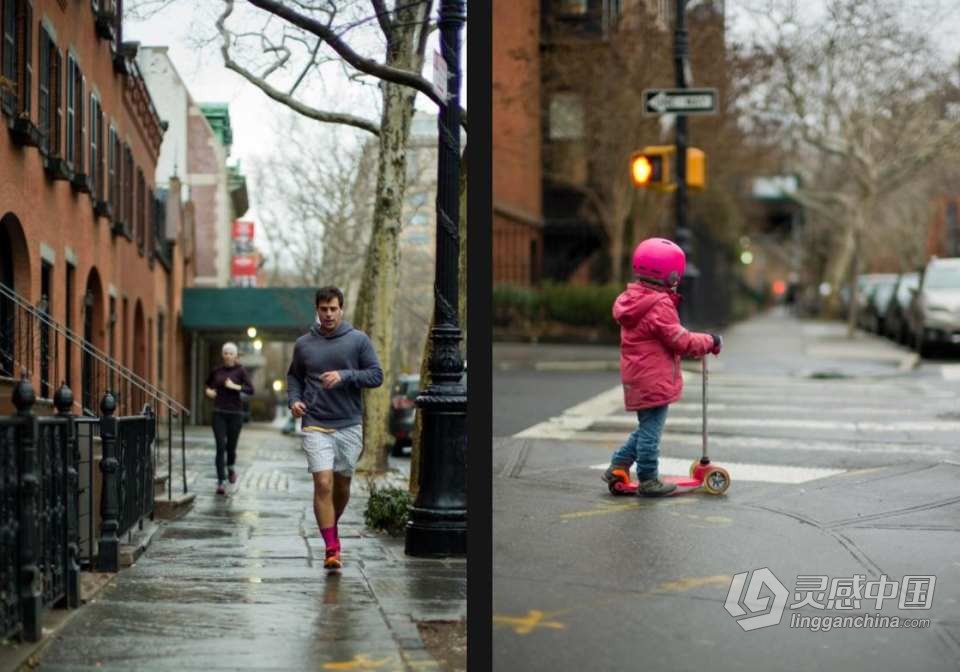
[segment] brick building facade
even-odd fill
[[[181,252],[167,241],[163,200],[154,191],[154,173],[165,126],[157,114],[136,63],[136,43],[122,43],[122,14],[112,0],[1,0],[3,36],[0,65],[4,77],[1,116],[6,130],[0,131],[0,280],[32,305],[43,306],[55,321],[87,339],[96,347],[147,380],[165,389],[181,389],[182,353],[177,338],[178,312]],[[84,361],[61,357],[46,375],[52,385],[67,381],[79,404]],[[49,394],[51,385],[41,383],[39,352],[30,371],[37,391]],[[0,333],[0,348],[10,349],[18,335],[7,329]]]
[[[536,0],[517,2],[494,0],[493,6],[496,25],[493,36],[493,266],[493,284],[535,285],[539,283],[543,245],[540,89],[540,3]]]

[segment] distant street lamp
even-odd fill
[[[422,419],[419,490],[411,510],[406,532],[405,549],[408,556],[444,556],[465,555],[467,522],[466,499],[466,389],[462,382],[463,360],[460,350],[461,332],[458,322],[460,124],[460,73],[461,29],[466,19],[464,0],[441,0],[439,17],[441,56],[447,67],[447,99],[441,108],[438,122],[439,136],[437,217],[434,324],[430,334],[432,350],[429,362],[430,384],[416,400]]]
[[[248,337],[252,339],[256,337],[257,333],[258,333],[256,328],[252,326],[247,329],[247,333]]]

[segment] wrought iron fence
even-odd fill
[[[185,423],[190,411],[171,396],[93,345],[90,341],[52,319],[45,309],[45,305],[34,306],[8,286],[0,282],[0,375],[13,376],[20,370],[38,372],[42,396],[55,388],[57,381],[64,381],[71,386],[71,362],[80,361],[80,391],[76,413],[90,417],[97,417],[98,402],[109,392],[113,397],[118,414],[137,415],[148,403],[155,412],[157,424],[165,423],[167,431],[156,436],[154,443],[154,465],[160,463],[160,449],[166,448],[168,498],[173,498],[174,442],[179,441],[182,492],[187,493]],[[179,437],[174,429],[179,422]]]
[[[153,487],[154,471],[151,456],[151,446],[155,437],[156,427],[155,418],[147,406],[142,416],[122,417],[117,419],[117,458],[121,467],[118,480],[119,522],[119,535],[141,523],[143,517],[152,514],[154,505],[154,491]]]
[[[36,417],[31,410],[37,398],[25,372],[12,393],[17,415],[0,418],[0,639],[16,636],[32,642],[40,639],[42,614],[49,608],[80,606],[80,552],[102,571],[119,570],[119,536],[138,525],[153,511],[153,442],[156,436],[156,418],[148,406],[142,415],[115,418],[116,402],[108,392],[101,403],[102,417],[97,420],[72,416],[73,394],[65,384],[53,395],[57,416]],[[95,446],[102,443],[101,540],[96,545],[93,528],[94,510],[93,501]],[[81,493],[86,501],[85,519],[81,520]],[[80,479],[82,463],[86,479]]]
[[[21,419],[12,417],[0,418],[0,637],[7,638],[18,634],[22,627],[18,589],[19,551],[17,542],[19,535],[19,463],[17,449],[17,436],[20,425],[24,424]]]

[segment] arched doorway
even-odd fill
[[[133,337],[133,371],[142,378],[146,380],[146,364],[147,358],[145,317],[142,302],[138,298],[135,305]],[[131,412],[139,413],[146,401],[145,394],[138,388],[130,399],[134,402]]]
[[[3,292],[14,292],[19,294],[29,302],[31,292],[29,254],[24,234],[18,218],[13,213],[5,213],[0,220],[0,281],[4,286],[4,291],[0,293],[0,376],[16,376],[18,365],[32,370],[32,352],[17,352],[17,347],[30,350],[29,344],[17,337],[17,313],[14,302]]]
[[[82,301],[83,338],[98,349],[103,350],[104,328],[104,292],[99,273],[94,266],[88,274]],[[85,349],[82,355],[82,405],[99,416],[99,396],[105,391],[107,379],[107,370]]]

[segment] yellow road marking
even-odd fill
[[[605,515],[630,510],[638,510],[655,506],[661,508],[682,505],[688,505],[693,503],[693,499],[677,499],[670,501],[660,501],[655,503],[651,502],[633,501],[621,504],[599,503],[596,508],[588,510],[571,512],[559,515],[561,519],[581,518],[599,515]]]
[[[730,583],[733,577],[725,575],[714,575],[716,576],[696,577],[686,577],[672,581],[663,582],[653,589],[652,593],[673,592],[683,592],[705,586],[720,586],[727,587]]]
[[[323,664],[323,669],[330,670],[377,670],[394,661],[394,658],[390,656],[379,660],[374,660],[364,654],[358,654],[352,660],[327,663]]]
[[[522,617],[514,617],[499,615],[492,616],[494,625],[501,625],[512,627],[515,633],[520,635],[524,635],[528,634],[537,628],[546,628],[560,630],[565,629],[566,625],[557,621],[549,621],[543,619],[554,617],[570,610],[565,610],[553,612],[545,612],[538,610],[530,610],[526,616]]]

